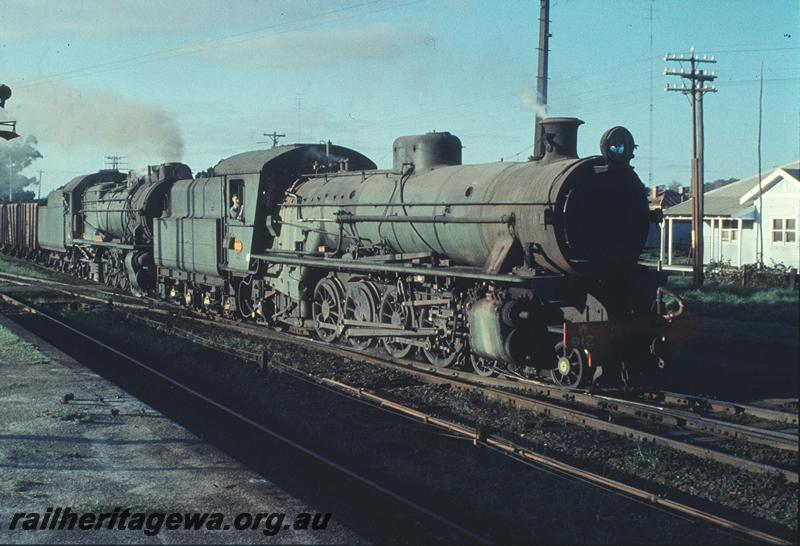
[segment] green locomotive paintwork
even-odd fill
[[[314,163],[325,156],[325,146],[317,144],[296,144],[238,154],[222,161],[205,174],[198,175],[194,180],[180,181],[173,186],[170,197],[170,207],[163,217],[154,220],[155,241],[154,252],[156,264],[161,267],[176,270],[192,275],[222,277],[228,274],[242,278],[254,273],[252,255],[273,247],[276,235],[288,227],[280,223],[279,210],[285,192],[302,174],[312,171]],[[302,268],[270,266],[269,272],[286,292],[299,296],[298,286],[304,275]],[[333,145],[329,153],[348,157],[359,168],[374,169],[375,165],[360,153]],[[240,197],[243,210],[241,219],[230,218],[231,198],[234,193]]]
[[[101,172],[76,177],[64,186],[50,193],[45,207],[40,207],[38,222],[38,229],[41,247],[45,249],[60,252],[64,252],[73,245],[73,241],[83,239],[84,225],[83,210],[83,195],[87,188],[97,184],[118,183],[126,178],[126,174],[116,171],[99,171]]]
[[[156,265],[201,274],[219,276],[218,260],[223,206],[222,179],[218,177],[193,180],[184,180],[176,182],[172,187],[168,214],[154,220],[154,256]]]

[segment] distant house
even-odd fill
[[[660,208],[665,209],[677,205],[685,200],[685,193],[683,187],[679,187],[678,191],[669,189],[659,192],[657,188],[651,188],[651,193],[649,202],[651,209]]]
[[[760,242],[759,228],[763,229],[763,260],[765,264],[781,263],[787,266],[800,268],[800,245],[798,241],[798,227],[800,223],[800,160],[763,173],[760,188],[757,175],[704,193],[703,263],[714,261],[726,261],[735,266],[757,262]],[[668,265],[672,265],[674,248],[680,245],[680,231],[691,230],[692,199],[664,210],[664,221],[661,225],[661,260]]]
[[[686,198],[687,193],[684,187],[680,186],[677,190],[669,189],[663,189],[664,186],[650,187],[650,193],[648,197],[649,205],[651,210],[658,209],[665,209],[683,202]],[[647,239],[645,246],[646,248],[655,249],[659,248],[661,236],[661,230],[658,224],[651,224]]]

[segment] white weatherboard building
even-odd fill
[[[766,265],[783,264],[788,267],[800,268],[800,160],[763,173],[760,187],[757,175],[704,193],[704,263],[715,261],[726,261],[735,266],[757,262],[759,249],[759,226],[763,231],[763,260]],[[664,221],[661,226],[661,253],[662,264],[673,265],[673,251],[682,234],[691,232],[692,199],[664,210]]]

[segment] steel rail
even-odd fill
[[[55,285],[68,286],[75,286],[68,283],[61,282],[50,279],[44,279],[36,277],[14,274],[4,272],[0,272],[0,277],[6,277],[10,279],[17,280],[21,280],[42,283],[46,283]]]
[[[439,522],[481,544],[492,544],[490,540],[399,494],[369,479],[309,448],[302,445],[200,392],[192,388],[149,365],[60,320],[10,296],[0,294],[3,301],[19,307],[27,312],[47,320],[118,356],[140,368],[158,377],[171,385],[228,415],[307,455],[321,463]]]
[[[744,425],[707,417],[683,410],[585,391],[569,389],[532,380],[514,378],[514,382],[508,387],[524,390],[538,396],[578,403],[616,414],[629,416],[638,419],[663,425],[695,430],[733,439],[762,444],[779,449],[798,451],[798,435],[759,427]],[[780,414],[783,419],[791,420],[796,415],[770,410],[764,410],[773,414]],[[724,403],[738,407],[738,403]],[[476,380],[483,383],[483,377]],[[701,401],[702,397],[694,397]],[[773,415],[775,421],[778,415]]]
[[[354,396],[371,401],[380,407],[389,409],[416,419],[420,422],[472,440],[474,445],[483,445],[506,453],[517,459],[527,463],[546,467],[610,490],[628,495],[637,499],[693,518],[711,523],[728,530],[771,544],[792,544],[791,542],[773,535],[747,527],[729,519],[718,516],[711,513],[670,499],[566,463],[535,452],[496,435],[483,435],[480,430],[437,417],[409,407],[362,389],[332,379],[322,378],[321,382],[350,393]]]
[[[761,472],[780,475],[791,482],[798,483],[798,471],[788,469],[739,457],[728,453],[624,425],[618,424],[575,409],[500,390],[490,387],[483,387],[479,391],[485,398],[498,402],[508,404],[519,409],[528,410],[549,417],[562,419],[573,424],[651,443],[689,454],[753,472]],[[453,378],[447,378],[413,370],[405,370],[417,374],[420,379],[431,383],[446,384],[462,388],[475,388],[474,384]],[[350,357],[357,358],[355,354]]]
[[[708,411],[737,415],[750,415],[757,418],[785,423],[791,425],[798,425],[798,414],[733,402],[723,401],[692,395],[662,391],[652,392],[647,395],[656,400],[667,402]]]
[[[618,411],[630,412],[635,415],[645,417],[655,422],[689,428],[712,433],[717,435],[749,441],[773,447],[798,452],[798,435],[779,431],[724,421],[694,414],[684,410],[662,407],[640,402],[598,395],[593,395],[601,401],[608,401],[608,407]]]
[[[590,406],[610,412],[670,426],[697,430],[721,436],[770,446],[779,449],[798,451],[798,435],[769,429],[739,424],[712,418],[676,408],[671,408],[624,398],[614,397],[582,390],[568,389],[539,381],[507,376],[512,378],[508,385],[497,385],[526,391],[536,395]],[[752,408],[750,415],[767,420],[787,422],[797,421],[797,415],[784,412],[743,405],[732,402],[717,402],[730,407],[743,408],[739,413],[745,413],[745,408]],[[474,381],[484,383],[494,378],[475,377]],[[679,395],[701,401],[706,400],[700,396]],[[699,402],[695,407],[704,409]],[[628,392],[622,396],[631,396]]]
[[[99,303],[106,304],[110,302],[114,305],[121,307],[136,309],[150,309],[150,306],[142,304],[133,304],[116,301],[114,301],[109,298],[105,299],[75,292],[62,288],[58,288],[58,286],[66,286],[74,289],[79,288],[85,288],[112,296],[117,296],[116,294],[105,292],[91,286],[86,286],[72,285],[44,279],[14,275],[0,272],[0,280],[4,280],[26,286],[32,286],[31,282],[37,282],[41,283],[46,282],[57,286],[39,286],[42,288],[74,297],[80,298]]]

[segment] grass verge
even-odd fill
[[[701,289],[692,288],[690,278],[671,277],[667,286],[683,297],[689,312],[702,315],[706,318],[706,333],[715,337],[762,342],[769,339],[771,343],[781,343],[795,348],[799,345],[797,333],[800,322],[800,297],[797,290],[782,288],[761,289],[749,287],[743,287],[712,281],[706,282]]]
[[[21,339],[0,324],[0,362],[27,364],[40,364],[49,362],[49,358],[43,354],[35,347],[31,344]]]

